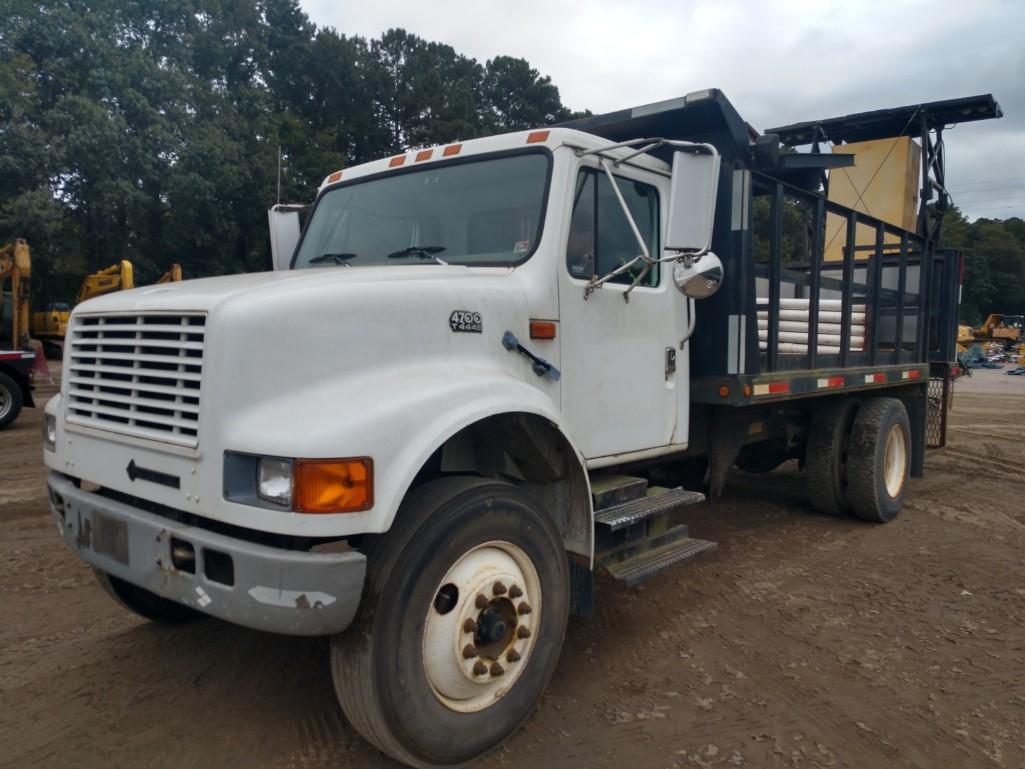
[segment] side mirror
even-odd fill
[[[665,248],[669,250],[703,253],[711,247],[720,164],[719,154],[677,151],[674,153]]]
[[[300,212],[306,210],[307,206],[278,204],[271,207],[268,212],[272,263],[274,270],[287,270],[289,266],[301,233],[300,218]]]
[[[722,262],[714,253],[708,252],[695,258],[685,256],[673,263],[673,279],[675,284],[680,291],[691,299],[701,299],[709,297],[716,293],[723,281],[724,274]]]

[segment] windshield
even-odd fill
[[[408,172],[394,174],[329,190],[318,201],[294,262],[295,268],[343,265],[355,266],[420,263],[449,263],[469,265],[507,265],[521,262],[533,253],[540,234],[550,157],[545,153],[533,152],[497,158],[428,166]]]

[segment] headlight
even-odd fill
[[[257,470],[257,493],[260,498],[285,507],[291,507],[292,497],[292,462],[286,459],[263,457],[259,459]]]
[[[47,450],[54,452],[56,447],[56,419],[55,415],[45,414],[43,426],[44,438],[44,445]]]
[[[327,514],[361,512],[373,508],[373,460],[369,457],[329,459],[282,458],[227,451],[224,456],[224,498],[230,501],[270,509],[308,514]]]

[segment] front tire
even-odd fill
[[[152,621],[164,624],[182,624],[204,616],[199,612],[182,604],[166,599],[147,590],[120,579],[94,567],[93,572],[104,591],[116,602],[130,611]]]
[[[417,767],[449,767],[463,764],[498,746],[528,718],[553,674],[565,636],[569,604],[568,560],[558,530],[533,498],[509,483],[460,476],[431,482],[411,491],[390,531],[369,545],[367,578],[360,610],[352,626],[332,641],[332,670],[337,696],[349,721],[366,739],[397,760]]]

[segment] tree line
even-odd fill
[[[957,207],[948,210],[944,220],[940,247],[960,250],[964,253],[965,267],[961,308],[961,318],[964,323],[976,326],[990,313],[1025,315],[1025,221],[1016,217],[1005,220],[979,218],[970,223]]]
[[[47,0],[9,0],[0,19],[0,243],[17,236],[28,239],[34,255],[36,302],[71,299],[83,275],[127,258],[134,262],[139,283],[151,282],[173,262],[182,263],[187,278],[270,268],[265,210],[278,199],[280,157],[280,200],[309,202],[323,177],[334,170],[412,148],[563,121],[576,116],[562,104],[557,86],[522,59],[498,55],[484,63],[396,28],[370,40],[313,24],[294,0]],[[975,324],[989,312],[1025,313],[1025,221],[968,220],[955,208],[946,215],[942,247],[959,248],[967,254],[962,319]],[[800,215],[785,211],[784,252],[808,250]],[[756,201],[755,222],[768,223],[764,201]],[[756,238],[756,254],[764,258],[767,245]]]
[[[313,24],[294,0],[96,0],[87,4],[68,0],[9,0],[0,22],[0,242],[16,236],[29,240],[41,299],[69,299],[83,275],[126,258],[134,261],[138,283],[153,280],[173,262],[181,262],[187,277],[269,269],[266,209],[278,199],[280,157],[280,198],[286,202],[311,200],[321,180],[331,171],[407,149],[571,119],[555,85],[523,59],[501,56],[482,62],[397,28],[370,40]]]

